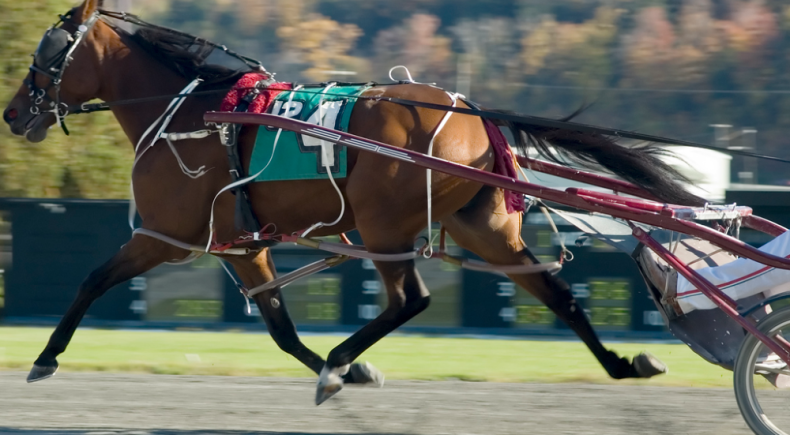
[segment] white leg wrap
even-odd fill
[[[343,384],[342,376],[349,372],[350,364],[334,368],[330,368],[326,365],[322,368],[317,384],[318,387],[321,388],[333,385]]]
[[[350,368],[349,364],[340,367],[330,368],[325,365],[320,373],[317,385],[315,403],[319,405],[339,392],[343,387],[343,381],[342,376],[348,372]]]

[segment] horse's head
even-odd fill
[[[68,111],[68,107],[85,102],[98,96],[100,85],[98,66],[101,60],[100,43],[96,34],[101,0],[85,0],[83,4],[62,15],[57,23],[47,30],[34,54],[30,70],[22,85],[3,113],[3,118],[9,125],[13,134],[25,136],[27,140],[33,143],[43,141],[46,137],[48,128],[61,121]]]

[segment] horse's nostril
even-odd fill
[[[6,112],[4,116],[5,121],[9,123],[15,120],[18,116],[18,111],[15,109],[11,109],[7,111]]]

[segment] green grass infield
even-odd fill
[[[642,351],[649,351],[669,365],[669,373],[649,380],[614,381],[609,378],[586,347],[579,341],[544,341],[403,336],[386,337],[359,358],[369,361],[383,371],[388,379],[437,380],[457,379],[473,381],[520,382],[576,382],[632,384],[661,386],[728,387],[732,385],[732,373],[708,363],[681,344],[658,344],[608,343],[608,347],[629,358]],[[207,375],[309,377],[314,376],[294,358],[281,351],[267,334],[235,332],[150,331],[79,329],[75,335],[67,351],[58,358],[61,372],[87,371]],[[46,343],[53,328],[0,327],[0,370],[28,370]],[[324,356],[344,338],[332,335],[304,336],[305,345]]]

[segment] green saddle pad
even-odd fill
[[[262,173],[255,178],[255,182],[270,181],[316,179],[328,179],[327,163],[334,178],[344,178],[347,174],[347,148],[314,138],[266,126],[259,126],[248,172],[251,176],[266,168]],[[330,87],[308,85],[297,91],[286,91],[279,94],[270,106],[268,113],[284,116],[318,125],[320,116],[322,126],[348,132],[348,124],[356,99],[348,96],[356,96],[368,89],[368,85],[338,86]]]

